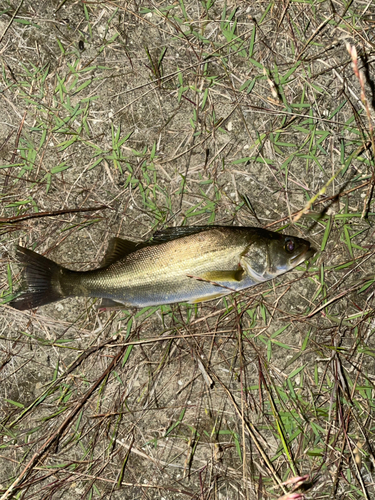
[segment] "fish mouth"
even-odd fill
[[[297,265],[309,259],[315,254],[316,250],[313,248],[309,246],[309,247],[299,254],[295,256],[291,259],[291,263],[296,266]]]

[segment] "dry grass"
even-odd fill
[[[374,30],[375,8],[370,2],[287,1],[271,2],[177,0],[173,2],[106,0],[102,2],[5,0],[0,7],[0,87],[1,287],[2,299],[0,328],[1,404],[0,498],[45,499],[276,499],[294,491],[296,499],[374,498],[374,253],[374,165],[375,45]],[[98,266],[110,236],[144,239],[165,226],[215,224],[267,226],[311,239],[318,251],[312,262],[275,281],[237,295],[198,306],[180,305],[100,313],[91,300],[68,300],[25,313],[7,307],[20,275],[13,251],[18,241],[75,270]]]

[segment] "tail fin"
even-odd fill
[[[29,249],[17,246],[17,256],[19,260],[24,267],[24,282],[25,286],[21,289],[20,295],[14,298],[9,304],[13,308],[20,310],[32,309],[64,298],[59,283],[59,274],[63,268],[49,259]]]

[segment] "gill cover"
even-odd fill
[[[310,248],[310,243],[303,239],[297,237],[285,235],[268,231],[260,231],[259,236],[247,249],[241,260],[241,264],[249,275],[257,282],[267,281],[292,269],[309,257],[313,252]]]

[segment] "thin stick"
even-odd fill
[[[6,218],[0,218],[0,222],[7,223],[13,223],[32,219],[36,218],[49,217],[60,215],[75,213],[95,211],[104,209],[108,209],[112,208],[106,205],[100,205],[102,206],[94,207],[83,208],[60,210],[48,212],[41,212],[28,215],[22,215]]]
[[[242,421],[255,445],[259,452],[279,486],[281,487],[284,493],[288,493],[284,487],[280,479],[275,468],[263,449],[263,448],[259,442],[253,429],[253,424],[249,423],[245,420],[244,416],[237,404],[233,396],[229,390],[218,377],[214,375],[217,380],[223,388],[227,394],[235,410]]]
[[[1,43],[5,35],[9,29],[18,13],[22,5],[24,0],[21,0],[21,1],[17,8],[14,12],[12,17],[9,23],[5,29],[3,33],[0,38],[0,43]]]
[[[19,141],[21,133],[25,120],[27,112],[28,111],[25,111],[20,125],[17,133],[14,150],[12,157],[10,161],[11,164],[14,163],[15,157],[17,153]],[[11,172],[7,171],[4,182],[2,191],[4,193],[7,187],[9,180],[10,173]]]
[[[40,448],[33,456],[22,472],[1,497],[0,500],[6,500],[12,497],[16,489],[20,489],[23,483],[33,470],[35,466],[52,445],[57,444],[63,435],[67,427],[79,412],[98,387],[100,386],[103,381],[116,366],[120,360],[126,349],[124,345],[116,355],[108,367],[75,406],[67,417],[53,434]]]

